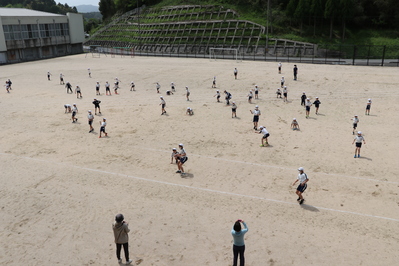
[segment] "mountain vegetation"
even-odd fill
[[[73,13],[77,13],[78,12],[76,8],[77,7],[71,7],[67,4],[56,3],[54,0],[0,0],[0,7],[17,8],[25,8],[40,11],[53,13],[60,14],[65,14],[69,12]]]

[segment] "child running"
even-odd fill
[[[176,173],[180,173],[182,177],[185,175],[184,168],[183,170],[183,165],[188,159],[187,155],[184,148],[183,149],[183,144],[179,144],[180,151],[176,156],[177,159],[178,157],[178,171],[177,169]]]
[[[315,97],[316,100],[312,103],[314,104],[316,109],[315,114],[318,115],[319,105],[320,107],[321,102],[320,102],[318,97]]]
[[[354,158],[356,158],[356,154],[357,154],[357,158],[360,158],[360,150],[362,145],[362,141],[365,145],[366,143],[364,137],[363,138],[362,133],[363,132],[359,131],[358,130],[357,135],[354,139],[352,143],[352,146],[356,141],[356,145]]]
[[[161,86],[157,81],[156,86],[157,93],[160,93],[160,91],[159,91],[161,87]]]
[[[101,138],[102,137],[102,133],[106,134],[105,135],[106,138],[108,135],[106,131],[105,130],[107,124],[106,122],[106,118],[102,118],[104,119],[101,121],[100,122],[100,126],[101,124],[100,129],[99,138]]]
[[[306,174],[304,173],[304,169],[303,167],[299,167],[298,169],[299,173],[297,178],[293,184],[292,183],[293,187],[299,180],[299,184],[296,190],[296,193],[298,196],[297,202],[298,201],[300,205],[302,205],[304,201],[304,199],[302,195],[305,190],[306,190],[307,186],[308,178]]]
[[[213,96],[216,97],[218,103],[219,101],[220,103],[220,96],[221,98],[220,93],[220,92],[221,91],[217,90],[215,95]]]
[[[64,85],[65,84],[64,80],[64,76],[61,72],[60,75],[60,85]]]
[[[357,123],[358,124],[360,120],[359,121],[358,115],[355,115],[353,119],[352,117],[353,125],[353,130],[352,134],[354,135],[354,133],[357,127]]]

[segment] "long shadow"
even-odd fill
[[[301,206],[301,208],[302,208],[309,211],[316,212],[320,212],[318,211],[320,210],[315,207],[307,204],[303,204],[299,206]]]
[[[360,156],[362,157],[357,158],[360,159],[365,159],[371,161],[373,160],[371,158]]]
[[[325,114],[318,113],[317,115],[320,116],[325,116]]]
[[[314,117],[310,117],[309,115],[308,119],[311,119],[316,120],[318,119]]]
[[[240,120],[242,118],[238,117],[233,117],[233,119],[239,119]]]
[[[181,175],[181,178],[188,179],[194,178],[194,175],[190,173],[186,173],[185,175]]]

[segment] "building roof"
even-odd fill
[[[3,17],[48,17],[61,16],[65,16],[63,15],[62,15],[51,13],[33,10],[29,9],[21,8],[0,8],[0,16]]]

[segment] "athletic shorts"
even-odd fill
[[[357,143],[359,142],[356,142],[356,147],[361,148],[362,144],[361,142]]]
[[[220,99],[220,96],[217,96],[217,99]]]
[[[268,138],[270,135],[269,133],[268,133],[264,135],[263,138],[264,139]]]
[[[236,113],[236,108],[232,108],[232,112],[235,113]]]
[[[72,117],[73,117],[77,114],[76,113],[74,110],[72,113]]]
[[[366,110],[370,110],[371,106],[372,105],[367,105],[366,108]]]
[[[249,96],[248,99],[250,100],[254,97],[251,96]]]
[[[188,159],[188,157],[182,157],[180,158],[179,159],[182,164],[184,164]]]
[[[108,91],[109,93],[110,89],[109,86],[108,88],[107,86],[106,91]]]
[[[255,91],[255,95],[259,94],[258,93],[258,91]]]
[[[307,188],[307,184],[305,183],[304,185],[300,184],[297,188],[297,191],[299,191],[303,193],[306,189]]]
[[[105,127],[100,127],[100,132],[104,132],[105,134]]]
[[[306,111],[310,111],[310,106],[306,106]]]
[[[357,128],[357,123],[354,123],[353,126],[353,128]]]
[[[287,93],[283,93],[284,97],[287,97]]]
[[[96,91],[99,91],[101,89],[97,87],[96,86]]]
[[[165,108],[165,104],[162,104],[162,108]]]
[[[258,122],[259,120],[259,116],[254,116],[253,118],[253,122]]]
[[[87,122],[89,123],[87,124],[92,125],[93,121],[92,120]]]

